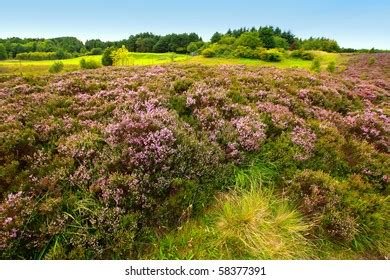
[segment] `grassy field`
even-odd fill
[[[298,68],[311,69],[312,61],[305,60],[293,58],[285,58],[279,62],[268,62],[256,59],[234,58],[206,58],[202,56],[195,56],[186,61],[208,65],[229,64],[239,64],[255,66],[266,66],[282,68]],[[336,62],[336,64],[340,64],[343,60],[340,54],[332,53],[328,53],[320,51],[314,51],[315,55],[320,58],[321,62],[321,67],[324,68],[332,61]]]
[[[285,58],[280,62],[268,62],[255,59],[231,58],[206,58],[202,56],[192,56],[180,54],[164,53],[131,53],[131,56],[129,60],[129,65],[156,65],[168,63],[178,63],[183,64],[194,63],[207,65],[230,64],[238,64],[256,66],[266,66],[282,68],[299,68],[310,69],[312,61],[303,60],[294,58]],[[53,60],[35,61],[5,60],[7,61],[0,61],[0,74],[47,74],[49,68],[54,62]],[[64,64],[64,71],[67,72],[74,71],[80,69],[79,64],[81,59],[94,60],[100,63],[101,59],[101,55],[96,55],[94,56],[85,56],[76,58],[61,60]],[[335,61],[338,66],[346,58],[339,54],[316,51],[315,55],[320,58],[322,70],[330,63],[328,62]]]

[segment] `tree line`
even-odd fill
[[[207,49],[217,49],[221,46],[243,46],[237,51],[244,52],[249,50],[242,47],[255,49],[259,47],[267,49],[271,49],[276,48],[288,50],[295,50],[299,49],[308,50],[320,50],[330,52],[378,52],[374,49],[368,50],[345,49],[340,47],[336,41],[326,38],[314,38],[302,39],[297,37],[290,31],[284,31],[278,27],[268,26],[256,28],[255,27],[249,28],[230,29],[225,33],[215,32],[211,38],[210,42],[204,42],[198,34],[194,33],[190,33],[159,35],[148,32],[140,33],[118,41],[103,41],[99,39],[88,40],[84,43],[75,37],[61,37],[49,39],[37,38],[26,38],[24,39],[15,37],[4,39],[0,39],[0,60],[9,59],[28,59],[32,60],[53,59],[61,59],[80,56],[81,55],[95,55],[102,54],[106,48],[119,48],[124,46],[131,52],[146,52],[163,53],[167,52],[184,53],[199,53]]]
[[[163,53],[168,52],[187,53],[187,48],[190,43],[203,43],[202,37],[195,33],[170,34],[162,36],[147,32],[132,35],[127,39],[116,41],[103,41],[99,39],[87,40],[85,44],[81,41],[74,37],[62,37],[49,39],[29,38],[23,39],[15,37],[6,39],[0,39],[0,59],[28,59],[35,60],[35,58],[42,59],[61,59],[83,55],[95,55],[102,54],[105,49],[114,47],[117,48],[124,46],[131,52],[146,52]]]

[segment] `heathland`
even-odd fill
[[[57,74],[0,76],[0,180],[1,192],[0,237],[1,259],[107,259],[130,258],[183,259],[324,259],[389,258],[389,166],[389,74],[390,56],[386,54],[359,54],[347,57],[331,71],[239,65],[208,65],[176,62],[149,66],[115,66]]]
[[[390,259],[390,177],[389,136],[390,54],[371,50],[341,49],[334,40],[323,38],[301,39],[278,28],[261,27],[249,29],[228,30],[225,34],[215,33],[209,42],[204,42],[196,33],[160,35],[142,33],[117,42],[88,41],[84,43],[72,37],[47,39],[0,38],[0,259]]]

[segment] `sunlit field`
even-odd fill
[[[226,58],[222,57],[214,58],[207,58],[200,55],[196,56],[170,53],[130,53],[129,58],[126,63],[128,66],[141,65],[159,65],[168,63],[187,64],[218,65],[222,64],[231,65],[268,66],[282,68],[297,68],[310,69],[313,61],[304,60],[295,58],[291,58],[287,56],[279,62],[268,62],[256,59],[234,58]],[[43,74],[47,74],[49,67],[55,62],[51,60],[35,61],[11,60],[0,61],[0,74],[26,74],[30,75]],[[330,53],[319,51],[312,51],[313,54],[320,59],[322,69],[325,69],[328,64],[333,61],[339,64],[347,60],[347,56],[335,53]],[[80,59],[93,60],[100,64],[102,55],[92,55],[68,59],[58,60],[63,62],[65,72],[74,71],[80,69]]]

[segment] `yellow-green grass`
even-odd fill
[[[313,236],[313,230],[315,226],[302,216],[294,203],[280,193],[273,189],[272,174],[269,169],[261,165],[254,165],[245,170],[238,171],[235,179],[236,183],[230,191],[217,195],[213,204],[200,215],[187,221],[175,230],[167,233],[159,231],[152,240],[154,244],[142,250],[145,254],[141,257],[149,259],[361,259],[374,258],[367,252],[355,251],[347,244],[332,241],[323,236]]]
[[[202,56],[192,56],[180,54],[164,53],[130,53],[127,63],[129,65],[155,65],[167,63],[175,63],[186,64],[191,63],[209,65],[234,64],[256,66],[268,66],[282,68],[299,68],[310,69],[313,61],[302,60],[288,57],[288,52],[281,62],[268,62],[255,59],[233,58],[206,58]],[[34,61],[5,60],[7,61],[0,61],[0,74],[47,74],[49,67],[55,62],[52,60]],[[326,66],[332,61],[336,62],[336,66],[340,64],[345,60],[345,57],[339,54],[314,51],[315,56],[320,59],[322,70],[325,70]],[[81,59],[94,60],[100,63],[101,59],[101,55],[97,55],[93,56],[86,56],[69,59],[60,60],[64,65],[64,71],[74,71],[80,68],[79,64]]]
[[[5,61],[0,61],[0,74],[44,74],[48,73],[49,67],[55,62],[54,60],[32,61],[7,60]],[[167,53],[158,54],[154,53],[130,53],[128,62],[128,65],[155,65],[159,64],[183,61],[188,60],[191,56],[186,55]],[[70,59],[56,60],[63,62],[64,66],[64,71],[74,71],[79,69],[80,61],[81,59],[98,61],[96,62],[100,63],[101,61],[102,55],[96,55],[92,56],[84,56]]]
[[[32,61],[9,60],[4,61],[0,61],[0,74],[44,74],[48,73],[49,67],[56,61],[52,60]],[[64,66],[64,71],[74,71],[80,68],[80,60],[83,58],[89,60],[94,60],[100,62],[101,60],[101,55],[96,55],[94,56],[86,56],[68,59],[59,60],[55,60],[63,62]]]
[[[311,227],[288,201],[275,193],[271,188],[262,186],[261,170],[252,170],[249,174],[241,172],[236,176],[236,186],[230,191],[217,197],[215,205],[208,209],[205,214],[197,219],[188,222],[176,231],[156,237],[155,243],[147,257],[153,259],[308,259],[313,258],[311,241],[306,237]]]
[[[286,56],[279,62],[269,62],[256,59],[234,58],[206,58],[202,56],[196,56],[191,58],[184,62],[185,63],[191,62],[192,63],[198,63],[208,65],[231,64],[238,64],[254,66],[266,66],[282,68],[298,68],[311,69],[312,61],[293,58],[288,57],[288,53]],[[330,62],[334,61],[338,66],[342,61],[342,57],[340,54],[323,52],[321,51],[313,51],[316,57],[320,59],[321,69],[324,70]]]

